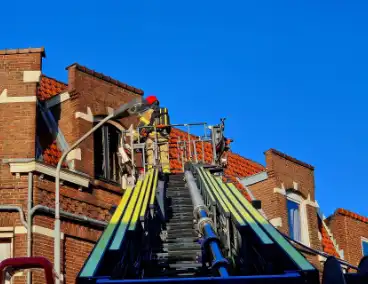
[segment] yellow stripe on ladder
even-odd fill
[[[109,223],[107,227],[104,231],[97,244],[94,248],[79,277],[93,277],[101,260],[109,242],[118,223],[127,205],[129,199],[131,195],[133,189],[130,187],[128,187],[125,192]]]
[[[148,202],[151,195],[152,190],[153,192],[152,182],[153,180],[153,185],[157,184],[157,177],[158,171],[155,169],[150,179],[148,184],[148,188],[144,199],[140,214],[140,220],[143,221],[144,219],[147,208]]]
[[[118,250],[124,238],[126,230],[129,224],[138,196],[140,189],[142,185],[142,180],[139,180],[136,185],[136,186],[133,191],[133,195],[128,204],[128,206],[121,221],[119,226],[112,243],[109,249],[112,250]]]
[[[128,230],[130,231],[135,230],[137,221],[139,216],[142,204],[147,191],[147,186],[150,182],[152,178],[153,174],[153,170],[150,170],[146,176],[142,187],[140,191],[141,191],[140,194],[137,204],[135,208],[133,216],[131,220],[130,225]]]

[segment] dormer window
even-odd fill
[[[308,246],[310,245],[309,231],[308,226],[309,228],[307,213],[306,203],[303,197],[299,194],[294,191],[288,192],[286,190],[287,206],[288,220],[289,236],[293,239],[302,243]]]
[[[293,200],[289,199],[287,199],[288,220],[289,228],[289,236],[293,239],[297,241],[302,241],[301,238],[301,223],[300,208],[300,204]]]

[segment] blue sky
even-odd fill
[[[46,47],[47,57],[44,61],[44,73],[67,82],[66,66],[76,62],[154,94],[170,109],[172,121],[177,123],[204,121],[215,124],[220,117],[227,117],[227,135],[234,139],[233,151],[264,164],[264,150],[275,148],[315,166],[316,197],[326,216],[340,206],[368,216],[366,177],[368,156],[367,113],[368,76],[367,1],[316,0],[300,1],[75,1],[65,0],[59,3],[48,1],[26,1],[18,0],[16,10],[11,2],[5,1],[2,5],[2,22],[0,48]]]

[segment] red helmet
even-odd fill
[[[150,95],[152,96],[148,96],[146,99],[146,100],[150,106],[151,105],[154,103],[159,101],[158,100],[156,96]]]

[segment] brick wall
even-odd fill
[[[265,152],[266,164],[266,168],[268,179],[249,186],[254,196],[262,201],[262,208],[265,212],[269,220],[280,217],[282,221],[282,225],[279,229],[284,233],[288,234],[288,221],[287,214],[286,197],[280,193],[274,192],[274,188],[281,189],[282,187],[286,190],[295,188],[293,182],[298,183],[298,189],[297,193],[306,199],[309,195],[312,201],[314,198],[314,182],[313,167],[275,150],[272,149]],[[316,237],[318,238],[317,214],[316,210],[308,209],[307,212],[309,225],[312,230],[310,230],[310,235],[317,247]]]
[[[59,117],[59,124],[69,144],[74,142],[92,127],[93,123],[80,118],[76,120],[75,113],[78,112],[87,113],[87,107],[90,107],[93,115],[108,115],[107,108],[116,108],[122,104],[129,102],[134,98],[141,98],[141,92],[135,91],[135,89],[128,86],[124,88],[118,84],[114,84],[111,79],[105,80],[99,75],[94,75],[93,71],[80,66],[76,64],[68,67],[68,92],[72,95],[72,99],[62,104],[58,114],[56,109],[52,110],[56,117]],[[94,162],[93,137],[91,136],[85,141],[80,146],[82,153],[82,161],[76,161],[76,169],[94,177]],[[120,120],[121,124],[127,128],[132,124],[137,124],[137,117],[131,117]]]
[[[19,235],[15,235],[13,242],[13,256],[16,257],[22,257],[27,255],[27,248],[26,246],[27,242],[27,238],[26,234],[21,234]],[[24,276],[15,276],[13,282],[13,284],[22,284],[26,283],[26,274],[22,275]]]
[[[287,216],[286,205],[286,201],[285,197],[279,194],[276,194],[273,192],[274,188],[278,187],[277,181],[274,177],[273,172],[268,172],[268,179],[264,181],[256,183],[256,184],[249,186],[250,189],[255,198],[261,200],[262,204],[262,208],[266,215],[269,220],[280,217],[282,220],[282,225],[279,230],[288,235]]]
[[[287,200],[285,195],[274,190],[283,192],[283,188],[286,192],[291,189],[297,194],[301,195],[306,200],[309,196],[312,202],[315,196],[314,189],[314,184],[313,167],[298,160],[273,149],[265,151],[266,165],[266,170],[268,178],[265,180],[249,186],[250,189],[255,198],[262,201],[262,208],[270,221],[275,218],[281,218],[281,227],[277,227],[282,233],[289,234],[287,206]],[[318,237],[318,228],[317,209],[310,205],[306,204],[306,211],[309,234],[309,238],[311,247],[318,250],[322,250],[321,243]],[[302,253],[318,270],[323,270],[317,255],[306,253]],[[297,183],[298,190],[294,191],[294,182]]]
[[[313,249],[321,251],[323,251],[321,241],[318,236],[318,231],[319,233],[318,226],[318,219],[317,210],[314,206],[306,205],[307,210],[307,214],[309,230],[310,245]]]
[[[94,247],[94,242],[87,242],[83,240],[75,238],[71,236],[66,236],[65,241],[65,269],[66,273],[65,277],[66,283],[74,284],[77,276],[85,261]]]
[[[0,105],[0,159],[5,158],[32,158],[35,154],[35,138],[36,102],[2,102]],[[24,71],[41,71],[42,52],[37,52],[16,54],[4,54],[3,51],[0,55],[0,95],[5,93],[5,89],[7,92],[7,97],[11,98],[18,97],[23,97],[27,98],[36,96],[37,82],[25,83],[23,80]]]
[[[273,149],[272,149],[265,152],[266,158],[267,171],[273,171],[276,179],[280,187],[283,182],[285,189],[290,189],[294,188],[293,182],[296,182],[298,185],[298,190],[306,199],[309,194],[312,201],[315,197],[314,174],[314,168],[307,164]]]
[[[363,256],[361,237],[368,239],[368,223],[357,219],[350,216],[343,215],[336,212],[332,216],[328,218],[327,223],[334,237],[339,245],[340,249],[344,249],[344,258],[350,263],[354,265],[358,265],[360,261]]]
[[[127,102],[136,97],[140,98],[144,92],[108,78],[102,78],[100,75],[74,65],[69,68],[69,92],[72,98],[51,109],[69,145],[92,127],[92,123],[75,117],[76,112],[87,113],[87,106],[91,108],[93,115],[107,115],[107,107],[115,108],[122,104]],[[44,140],[40,139],[44,146],[51,143],[46,126],[40,122],[36,126],[36,102],[19,102],[15,103],[0,103],[0,159],[7,158],[33,158],[35,154],[35,144],[36,128]],[[61,188],[61,209],[68,212],[89,217],[101,221],[109,221],[111,216],[109,210],[112,205],[117,205],[123,192],[119,187],[101,182],[92,181],[92,185],[84,191],[80,191],[78,186],[66,183]],[[64,237],[61,247],[63,251],[62,256],[62,271],[65,275],[66,283],[75,283],[75,278],[102,232],[102,228],[77,222],[61,217],[61,230]],[[13,51],[6,55],[0,50],[0,95],[6,87],[8,97],[27,97],[36,96],[37,82],[29,83],[23,83],[23,71],[30,71],[41,70],[41,59],[43,55],[43,50],[37,52]],[[28,174],[15,175],[10,173],[9,165],[0,163],[0,205],[12,205],[19,206],[27,219],[27,204]],[[33,224],[42,231],[33,232],[32,252],[33,256],[46,256],[52,263],[54,260],[54,239],[52,233],[54,226],[54,215],[39,211],[34,215]],[[22,223],[18,212],[6,212],[0,211],[0,227],[13,228],[14,235],[13,242],[13,256],[27,256],[27,235]],[[55,193],[55,186],[53,177],[45,176],[41,179],[39,174],[35,174],[33,185],[33,205],[43,205],[54,209]],[[93,176],[93,140],[91,139],[81,146],[82,152],[82,161],[76,165],[76,169]],[[32,276],[34,284],[44,283],[44,272],[34,272]],[[135,117],[120,120],[120,122],[126,128],[138,121]],[[26,277],[22,276],[16,276],[13,283],[25,283]]]

